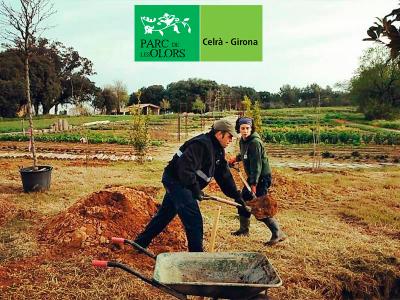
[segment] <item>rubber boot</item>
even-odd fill
[[[272,235],[270,240],[269,241],[265,243],[265,245],[272,246],[286,239],[288,237],[287,236],[280,228],[278,221],[274,218],[270,217],[272,218],[267,218],[263,220],[262,220],[267,226],[270,230]]]
[[[238,236],[245,235],[243,236],[248,236],[249,234],[250,218],[245,217],[243,216],[239,216],[240,226],[240,227],[237,231],[233,232],[232,231],[232,235]]]

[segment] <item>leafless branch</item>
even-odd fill
[[[22,46],[24,51],[29,54],[34,40],[39,38],[44,31],[50,28],[50,26],[45,26],[44,23],[48,19],[55,13],[54,6],[49,0],[19,0],[20,4],[19,9],[14,8],[10,5],[5,3],[4,0],[0,2],[0,23],[4,29],[0,31],[0,36],[5,40],[14,44],[17,46]]]

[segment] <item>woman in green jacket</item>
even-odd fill
[[[241,134],[240,144],[240,154],[239,154],[228,162],[231,164],[242,160],[247,177],[247,181],[251,188],[251,192],[245,187],[243,188],[242,193],[243,199],[246,201],[253,199],[253,194],[257,197],[267,195],[268,189],[272,182],[271,170],[268,159],[263,146],[260,136],[255,130],[254,122],[251,118],[241,117],[236,122],[236,131]],[[273,245],[286,239],[286,235],[280,228],[278,221],[274,217],[269,217],[261,220],[270,230],[272,235],[270,240],[265,245]],[[240,224],[240,228],[231,234],[235,235],[249,235],[250,218],[251,214],[246,210],[238,208]]]

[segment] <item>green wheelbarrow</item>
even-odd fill
[[[187,299],[187,295],[209,297],[213,299],[267,299],[267,289],[282,286],[282,281],[272,265],[268,260],[266,256],[256,252],[223,252],[217,253],[195,252],[184,252],[162,253],[156,256],[132,241],[121,238],[112,238],[113,243],[121,243],[130,245],[149,256],[155,259],[155,266],[153,278],[148,278],[139,272],[119,262],[113,261],[102,261],[94,260],[92,264],[97,267],[112,267],[119,268],[137,277],[150,284],[179,299]]]

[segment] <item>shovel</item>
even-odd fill
[[[260,220],[264,219],[268,217],[273,217],[277,212],[277,202],[274,198],[269,195],[266,195],[258,197],[253,193],[250,186],[244,177],[238,166],[232,165],[230,167],[236,170],[243,183],[246,187],[250,193],[253,199],[246,202],[246,206],[247,205],[251,207],[251,212],[256,218],[256,219]]]
[[[243,207],[247,211],[255,216],[256,220],[262,220],[268,217],[271,217],[275,215],[277,211],[277,203],[273,198],[265,196],[257,197],[252,200],[242,204],[212,195],[204,194],[203,199],[207,200],[213,200],[222,203],[237,207]]]
[[[243,183],[246,187],[250,193],[253,199],[257,198],[256,197],[256,196],[252,191],[250,186],[246,180],[245,179],[239,167],[234,164],[230,167],[233,169],[237,171]]]
[[[203,199],[207,200],[207,199],[216,201],[222,203],[237,207],[242,207],[248,211],[249,212],[253,211],[251,210],[253,209],[249,206],[248,206],[243,202],[242,204],[222,198],[216,196],[205,194],[204,193]]]

